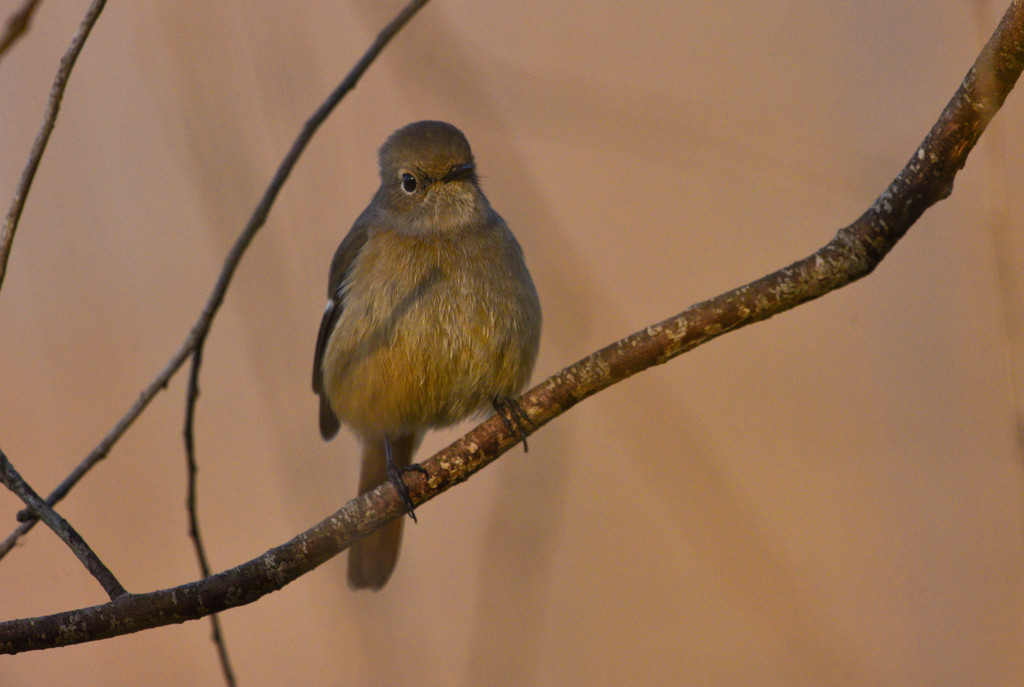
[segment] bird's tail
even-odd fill
[[[348,584],[354,589],[368,588],[379,591],[390,578],[397,561],[405,517],[403,516],[388,523],[375,532],[355,542],[349,549],[348,564]],[[365,440],[363,448],[359,485],[360,496],[387,481],[385,438]],[[407,434],[391,438],[392,457],[399,471],[411,464],[413,454],[421,437],[413,434]]]

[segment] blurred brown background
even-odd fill
[[[528,455],[516,450],[466,484],[422,507],[391,583],[379,594],[349,592],[341,556],[270,597],[222,616],[240,685],[822,685],[1004,685],[1024,683],[1024,481],[1014,434],[1014,370],[1024,354],[1003,313],[1024,295],[999,277],[1024,263],[1024,93],[1014,91],[946,201],[926,214],[874,275],[833,295],[724,338],[598,395],[532,436]],[[375,149],[393,129],[420,118],[448,119],[464,130],[474,147],[489,198],[519,235],[545,308],[545,330],[534,382],[616,339],[808,254],[864,210],[916,149],[1005,9],[1005,2],[636,2],[614,7],[437,0],[416,17],[336,111],[300,162],[235,279],[207,346],[197,428],[202,522],[214,567],[222,570],[259,554],[329,514],[355,493],[357,447],[350,435],[324,444],[308,379],[331,253],[377,186]],[[103,437],[180,344],[201,309],[227,251],[301,125],[401,6],[401,2],[111,2],[84,49],[25,211],[0,299],[0,445],[35,488],[46,493]],[[184,511],[185,470],[180,438],[185,376],[181,374],[60,509],[133,592],[165,588],[197,577]],[[0,685],[220,685],[206,620],[86,645],[0,658]],[[5,210],[31,145],[58,63],[89,3],[44,1],[27,36],[0,62],[0,204]],[[52,534],[39,527],[0,566],[0,619],[39,615],[103,602],[102,590]],[[421,458],[458,436],[465,426],[428,436]],[[20,503],[5,491],[0,496],[5,537]],[[4,19],[22,0],[1,0]]]

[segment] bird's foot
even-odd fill
[[[525,410],[516,398],[504,396],[497,396],[492,401],[493,407],[502,420],[509,432],[519,437],[524,447],[524,453],[528,452],[527,437],[528,432],[533,430],[533,426]]]

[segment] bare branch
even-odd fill
[[[0,229],[0,288],[2,286],[10,253],[20,217],[35,175],[55,124],[66,85],[71,72],[88,36],[104,7],[106,0],[94,0],[86,14],[70,46],[62,59],[50,93],[42,124],[34,143],[3,225]]]
[[[956,173],[1017,80],[1024,64],[1024,0],[1014,0],[988,43],[934,127],[903,170],[866,213],[815,254],[752,283],[693,306],[674,317],[622,339],[567,368],[530,390],[519,401],[535,429],[604,388],[730,331],[767,318],[868,275],[926,208],[950,194]],[[0,623],[0,652],[8,653],[90,641],[188,620],[252,602],[265,594],[278,589],[342,551],[354,541],[404,513],[404,506],[392,486],[386,484],[347,503],[342,509],[299,536],[253,560],[209,578],[167,590],[123,597],[107,604],[43,617]],[[520,438],[496,415],[423,463],[427,476],[409,475],[410,495],[418,505],[468,478],[512,447]]]
[[[197,348],[193,354],[187,394],[183,436],[187,467],[188,479],[186,507],[189,519],[189,533],[194,545],[201,576],[206,579],[211,573],[199,525],[197,486],[198,464],[195,458],[194,425],[194,413],[199,394],[198,377],[202,362],[202,348]],[[217,649],[219,659],[226,684],[231,687],[237,683],[227,651],[226,643],[221,627],[218,614],[210,614],[211,628],[211,637]]]
[[[22,7],[9,16],[6,25],[4,33],[0,38],[0,58],[28,29],[33,15],[38,6],[40,0],[26,0]]]
[[[272,205],[293,167],[318,128],[344,96],[351,90],[387,44],[397,33],[429,0],[411,0],[381,32],[345,78],[308,120],[279,167],[247,224],[228,253],[222,271],[202,312],[181,347],[110,432],[47,498],[47,503],[53,505],[61,500],[93,466],[104,458],[113,446],[176,372],[192,352],[201,347],[244,253],[257,232],[265,222]],[[32,528],[34,520],[22,524],[0,544],[0,558],[7,554],[22,535]]]
[[[71,549],[87,569],[100,583],[112,600],[128,594],[112,573],[102,562],[73,527],[41,499],[38,495],[24,480],[9,461],[4,453],[0,449],[0,481],[19,497],[37,517],[43,520]]]
[[[352,501],[332,516],[286,543],[245,564],[202,580],[170,589],[144,594],[128,595],[106,604],[34,619],[15,620],[0,624],[0,652],[10,653],[85,642],[194,619],[253,601],[270,592],[276,590],[329,559],[356,539],[404,512],[404,507],[387,484],[371,494],[378,498],[373,502],[368,495]],[[382,500],[390,502],[385,510],[377,509]]]

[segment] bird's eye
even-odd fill
[[[417,179],[411,174],[405,172],[402,176],[402,189],[408,194],[413,194],[417,188]]]

